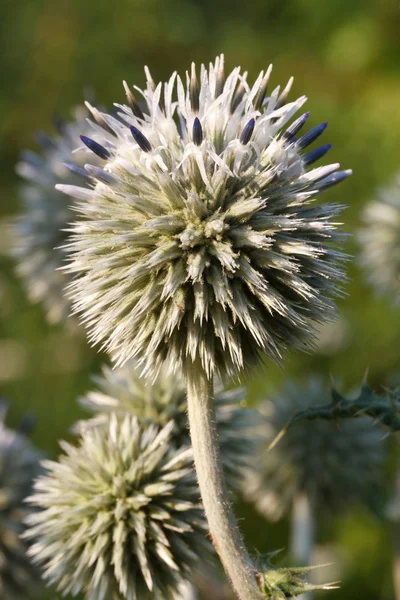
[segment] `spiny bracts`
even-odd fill
[[[126,85],[129,106],[118,106],[119,119],[100,113],[108,129],[96,128],[98,143],[84,136],[81,141],[103,160],[103,168],[87,165],[87,187],[57,186],[60,190],[76,198],[80,218],[72,227],[68,273],[76,278],[70,289],[75,312],[80,314],[92,343],[102,343],[119,366],[132,357],[145,362],[147,372],[154,376],[165,361],[170,372],[183,368],[186,358],[200,360],[208,375],[235,375],[259,361],[261,353],[278,362],[285,347],[309,349],[313,342],[316,324],[335,317],[334,297],[340,294],[344,257],[336,245],[344,239],[336,219],[343,206],[315,203],[316,196],[347,177],[351,171],[340,171],[337,163],[309,170],[330,148],[329,144],[310,151],[307,147],[322,134],[327,124],[323,123],[297,136],[309,117],[307,112],[288,125],[307,99],[303,96],[292,102],[287,101],[292,79],[281,93],[279,87],[267,94],[271,68],[261,73],[252,87],[237,67],[225,79],[222,55],[208,70],[202,65],[198,81],[194,63],[185,84],[175,72],[166,84],[155,84],[146,68],[147,86],[143,92],[144,110]]]

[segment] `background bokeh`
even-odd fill
[[[323,139],[334,144],[329,158],[355,170],[353,178],[329,192],[330,201],[338,200],[349,206],[344,216],[346,230],[351,233],[358,229],[360,212],[365,202],[374,197],[376,188],[387,184],[400,168],[400,5],[398,0],[291,0],[220,0],[117,0],[1,0],[0,5],[0,216],[0,376],[1,394],[10,400],[9,422],[15,425],[27,410],[38,418],[33,439],[50,457],[57,453],[57,439],[70,435],[67,430],[82,413],[75,398],[90,387],[90,377],[106,359],[87,346],[83,333],[75,327],[48,326],[40,306],[29,305],[9,257],[8,225],[19,209],[18,180],[13,168],[22,148],[36,148],[33,140],[36,130],[52,131],[52,117],[60,115],[68,119],[69,111],[86,97],[95,98],[105,106],[124,99],[121,79],[140,85],[144,84],[143,65],[148,64],[155,79],[165,80],[175,68],[182,74],[192,61],[207,63],[223,51],[228,69],[240,64],[254,77],[272,61],[274,65],[273,82],[285,84],[290,75],[296,76],[291,98],[305,93],[309,98],[310,126],[326,120],[331,124]],[[288,355],[284,370],[271,365],[248,381],[251,403],[277,390],[286,376],[304,378],[316,372],[339,379],[345,389],[358,385],[369,368],[369,380],[377,389],[399,373],[400,307],[375,295],[366,285],[354,259],[350,260],[347,296],[339,302],[340,321],[333,327],[323,329],[320,351],[314,356]],[[319,544],[337,545],[342,579],[342,589],[329,595],[338,600],[393,600],[391,577],[391,535],[379,517],[359,507],[350,514],[319,525]],[[288,523],[269,526],[250,506],[237,506],[249,547],[264,551],[287,546]],[[357,244],[350,238],[347,250],[352,255],[357,254]],[[391,471],[388,467],[388,490]]]

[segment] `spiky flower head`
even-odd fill
[[[180,375],[167,373],[165,368],[162,368],[157,378],[151,382],[140,377],[140,371],[133,361],[118,369],[104,367],[102,376],[92,377],[97,389],[88,393],[79,400],[82,406],[97,414],[93,419],[80,421],[75,428],[80,431],[89,427],[100,426],[107,422],[112,411],[121,418],[127,415],[136,415],[142,424],[153,423],[163,426],[173,419],[174,427],[172,440],[176,447],[190,444],[187,416],[187,400],[185,383]],[[242,387],[224,391],[221,385],[216,388],[215,398],[216,418],[223,465],[226,477],[230,487],[238,487],[242,477],[242,468],[249,464],[256,451],[256,440],[255,427],[258,422],[257,412],[245,407],[246,390]]]
[[[24,519],[30,510],[24,501],[31,492],[34,478],[39,474],[40,468],[39,462],[40,455],[24,435],[5,427],[4,421],[5,413],[5,404],[0,403],[0,599],[5,600],[20,600],[29,598],[39,579],[38,575],[32,566],[27,554],[27,545],[19,537],[25,529]]]
[[[83,592],[88,600],[124,599],[133,600],[174,600],[178,587],[184,579],[190,579],[191,569],[207,554],[206,526],[192,463],[191,447],[183,446],[177,449],[172,442],[174,425],[173,421],[161,429],[155,425],[143,425],[133,416],[127,416],[121,421],[112,413],[107,427],[94,428],[84,431],[78,446],[62,443],[65,454],[56,462],[46,461],[47,474],[38,479],[30,503],[43,510],[29,517],[28,536],[38,541],[31,546],[30,553],[34,561],[43,565],[45,578],[65,594]]]
[[[181,369],[186,356],[200,361],[208,374],[234,375],[258,360],[261,352],[278,361],[284,347],[308,348],[313,340],[315,322],[330,320],[335,313],[333,299],[339,292],[339,282],[343,281],[342,255],[334,246],[343,238],[335,219],[343,207],[331,204],[315,205],[317,195],[350,175],[336,164],[309,170],[329,150],[328,144],[311,151],[307,148],[325,130],[325,122],[296,137],[308,118],[307,112],[288,125],[307,99],[303,96],[293,102],[287,102],[292,79],[281,93],[278,86],[271,94],[267,93],[271,67],[250,86],[238,67],[225,78],[223,56],[207,69],[202,65],[198,80],[194,63],[185,83],[174,73],[167,84],[155,84],[147,70],[147,88],[142,92],[146,108],[143,112],[128,86],[127,93],[130,106],[118,106],[121,122],[106,114],[101,115],[107,125],[101,144],[84,140],[95,153],[104,159],[103,169],[86,167],[93,179],[87,187],[57,186],[77,199],[81,219],[74,224],[70,247],[71,262],[67,271],[77,279],[70,289],[75,312],[80,313],[93,343],[102,342],[118,365],[133,357],[146,361],[147,369],[153,375],[165,361],[171,371]]]
[[[346,508],[354,501],[367,501],[378,488],[381,481],[385,453],[381,428],[373,426],[373,421],[367,417],[336,422],[320,420],[294,422],[275,446],[269,450],[270,444],[298,411],[311,407],[325,404],[329,399],[329,392],[321,378],[312,378],[303,386],[289,381],[281,394],[272,401],[264,401],[259,410],[266,418],[263,435],[264,441],[254,462],[254,468],[249,472],[245,487],[248,497],[267,518],[277,520],[289,509],[298,493],[306,493],[315,511],[332,511]]]
[[[58,133],[52,138],[43,133],[38,134],[37,140],[41,147],[41,154],[30,151],[24,151],[16,168],[18,174],[28,182],[20,188],[23,205],[23,213],[18,217],[14,230],[14,246],[13,253],[17,260],[17,271],[24,282],[31,302],[42,302],[49,322],[55,323],[64,320],[70,311],[70,303],[64,292],[64,288],[70,279],[66,272],[59,270],[65,262],[65,252],[62,248],[67,238],[67,226],[77,217],[69,201],[55,187],[56,183],[75,184],[79,181],[78,175],[84,172],[83,165],[87,162],[89,152],[86,146],[82,145],[79,134],[93,135],[93,129],[86,120],[87,111],[78,108],[71,123],[57,121]],[[79,151],[71,153],[80,147]]]
[[[364,226],[359,233],[359,239],[361,246],[360,262],[363,267],[368,281],[380,294],[387,293],[398,301],[400,296],[400,174],[391,186],[378,190],[376,199],[368,203],[362,214]]]

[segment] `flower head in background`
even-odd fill
[[[14,228],[14,244],[13,253],[17,260],[17,272],[24,281],[30,301],[42,303],[49,321],[53,323],[62,321],[67,317],[70,310],[70,303],[64,292],[64,288],[70,279],[66,273],[59,270],[65,263],[65,252],[62,248],[67,238],[66,228],[76,217],[70,202],[55,187],[56,183],[73,184],[79,181],[78,175],[84,173],[83,165],[88,161],[88,151],[86,147],[78,152],[72,152],[82,145],[79,136],[82,132],[92,134],[94,129],[86,121],[87,112],[83,109],[76,110],[75,119],[71,123],[58,122],[58,134],[51,138],[42,133],[37,136],[42,150],[40,154],[29,151],[23,153],[17,167],[17,173],[28,182],[20,188],[23,205],[23,213],[18,218]]]
[[[367,204],[362,216],[364,227],[359,233],[359,240],[361,247],[360,261],[368,281],[380,294],[385,293],[398,300],[400,296],[400,176],[398,176],[392,186],[378,190],[377,199]]]
[[[97,389],[88,393],[80,399],[80,405],[97,414],[93,419],[80,421],[74,429],[80,431],[107,423],[111,412],[122,418],[127,415],[136,415],[141,423],[146,424],[155,423],[160,426],[164,426],[173,419],[174,427],[172,441],[177,447],[190,444],[187,416],[187,404],[185,383],[182,377],[168,374],[163,367],[157,378],[151,383],[140,377],[140,371],[135,363],[130,362],[119,369],[104,367],[102,376],[92,377]],[[232,487],[238,487],[242,477],[242,468],[246,466],[255,455],[257,438],[254,427],[259,423],[259,416],[256,412],[245,407],[246,390],[242,387],[225,391],[221,386],[217,386],[215,397],[215,406],[219,440],[223,464],[228,483]]]
[[[4,420],[6,411],[5,404],[0,403],[0,599],[5,600],[18,600],[29,598],[39,581],[39,575],[32,566],[27,554],[27,544],[21,540],[19,536],[25,530],[24,519],[30,510],[24,501],[32,491],[33,480],[40,472],[40,455],[24,435],[5,427]]]
[[[192,450],[186,446],[176,448],[172,442],[174,425],[172,421],[162,429],[154,425],[142,425],[135,417],[127,416],[121,421],[112,413],[107,426],[85,430],[77,447],[64,443],[62,447],[65,453],[57,462],[44,462],[48,472],[37,480],[30,504],[42,510],[29,517],[27,537],[37,540],[29,550],[33,560],[43,566],[45,578],[65,594],[83,592],[88,600],[126,599],[131,600],[176,600],[177,589],[185,579],[190,579],[191,570],[198,562],[206,558],[208,551],[207,531],[192,462]]]
[[[273,401],[265,401],[259,409],[266,418],[263,435],[264,442],[248,476],[245,486],[247,496],[267,518],[274,520],[281,518],[290,508],[296,496],[305,492],[315,511],[344,509],[356,501],[368,501],[381,483],[385,453],[382,429],[373,426],[373,422],[368,416],[336,422],[322,420],[300,421],[293,424],[274,447],[268,450],[270,444],[298,411],[329,402],[329,392],[321,378],[311,379],[302,387],[293,382],[288,383],[282,393]]]
[[[78,200],[77,208],[82,218],[74,226],[69,248],[71,259],[67,272],[76,278],[70,289],[75,312],[80,314],[93,343],[102,343],[119,365],[134,357],[146,362],[146,371],[154,376],[165,361],[171,372],[182,368],[185,358],[200,360],[207,374],[234,375],[258,361],[261,353],[278,362],[285,347],[309,348],[314,338],[314,323],[332,319],[335,313],[335,300],[343,280],[343,257],[336,245],[344,239],[336,220],[343,207],[335,204],[315,204],[316,196],[347,177],[350,171],[338,171],[339,163],[315,168],[311,167],[329,151],[329,144],[309,151],[309,146],[322,134],[327,124],[316,125],[303,134],[308,112],[291,121],[306,101],[304,96],[292,102],[287,101],[292,81],[283,89],[268,90],[271,68],[260,74],[253,86],[247,83],[247,75],[236,68],[225,78],[223,56],[207,69],[202,65],[199,78],[194,63],[185,83],[175,72],[166,84],[155,84],[147,70],[147,88],[142,92],[146,107],[143,111],[127,85],[128,106],[119,106],[119,119],[101,113],[107,128],[96,141],[83,136],[82,140],[103,162],[103,168],[85,166],[93,179],[87,187],[60,185],[59,189]]]

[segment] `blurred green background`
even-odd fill
[[[57,440],[68,435],[69,426],[82,415],[75,398],[90,387],[90,374],[97,372],[105,359],[87,346],[82,332],[47,325],[41,307],[28,304],[10,258],[7,226],[19,207],[18,183],[13,167],[22,148],[35,148],[32,137],[39,128],[52,132],[52,117],[57,114],[68,118],[70,111],[90,92],[105,106],[124,99],[121,79],[140,85],[144,84],[143,65],[148,64],[155,79],[165,80],[175,68],[182,74],[192,61],[209,63],[220,51],[225,53],[227,70],[239,64],[254,77],[273,61],[273,84],[285,84],[290,75],[296,76],[291,98],[305,93],[309,98],[310,126],[326,120],[331,124],[323,139],[334,144],[329,158],[355,170],[352,179],[328,193],[329,198],[349,205],[344,215],[346,231],[355,232],[363,204],[374,197],[377,186],[386,185],[400,168],[400,5],[398,0],[292,0],[213,1],[209,0],[55,0],[2,0],[0,4],[0,127],[1,261],[0,284],[0,382],[3,395],[11,401],[9,422],[14,425],[27,410],[38,417],[33,441],[51,456],[57,453]],[[378,298],[365,284],[354,260],[350,261],[348,296],[339,303],[340,319],[336,326],[325,330],[320,350],[315,356],[288,355],[284,370],[272,365],[249,380],[251,402],[276,390],[287,376],[303,378],[316,371],[340,379],[346,388],[358,384],[369,367],[369,380],[377,389],[399,371],[400,307]],[[319,525],[319,544],[338,545],[336,557],[341,567],[342,588],[327,595],[338,600],[393,600],[391,577],[391,535],[378,518],[359,507],[349,515]],[[269,526],[249,506],[239,505],[238,510],[249,547],[265,551],[287,546],[288,524]],[[357,244],[350,239],[347,252],[357,254]]]

